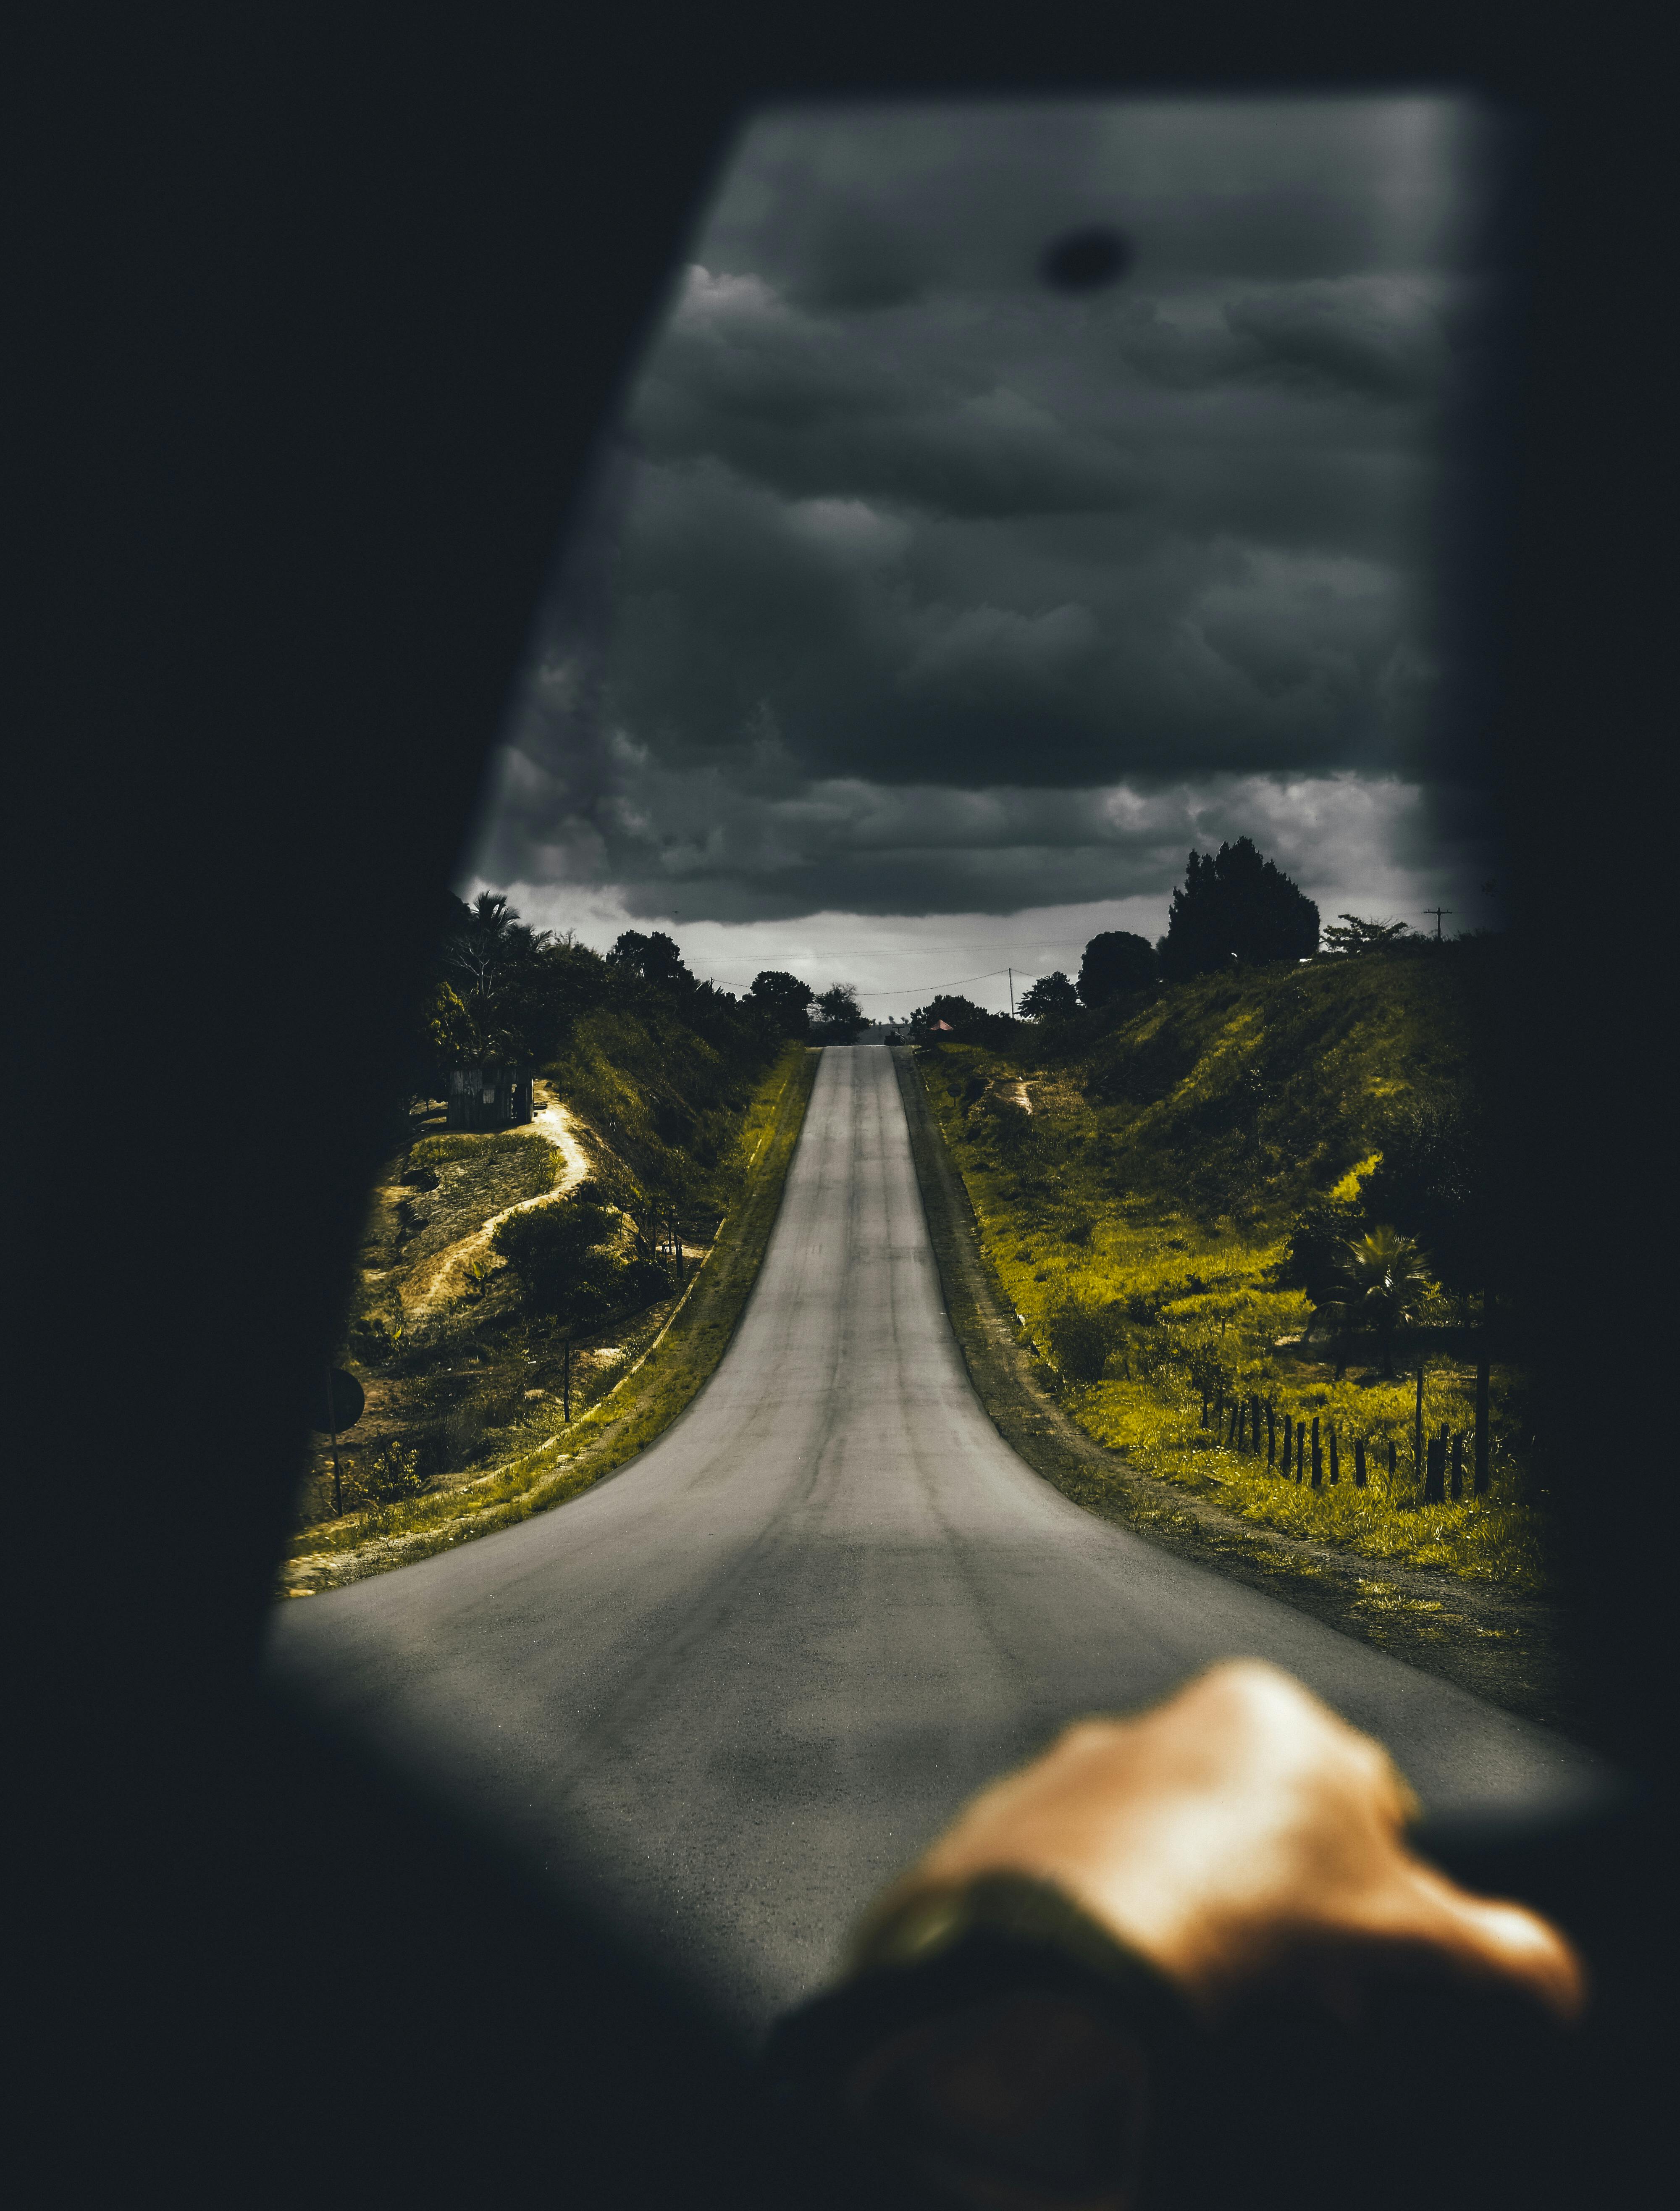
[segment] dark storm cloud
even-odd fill
[[[630,912],[736,918],[816,911],[992,911],[1162,890],[1181,870],[1190,793],[1426,777],[1441,714],[1430,581],[1436,409],[1471,297],[1454,270],[1453,196],[1464,125],[1446,103],[1397,100],[816,112],[767,118],[748,132],[628,409],[512,724],[479,863],[493,877],[616,884]],[[1095,220],[1117,222],[1137,249],[1127,281],[1095,295],[1051,294],[1034,275],[1049,239]]]

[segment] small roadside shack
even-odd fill
[[[447,1128],[469,1131],[489,1131],[530,1123],[533,1117],[532,1069],[527,1066],[450,1069],[447,1080]]]

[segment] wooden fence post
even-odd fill
[[[1364,1438],[1356,1439],[1355,1451],[1355,1487],[1362,1491],[1367,1486],[1366,1450]]]
[[[1446,1445],[1446,1433],[1444,1427],[1440,1433],[1428,1439],[1423,1501],[1426,1505],[1445,1503],[1445,1472]]]
[[[1320,1438],[1320,1416],[1314,1414],[1312,1424],[1311,1469],[1311,1487],[1316,1490],[1323,1487],[1323,1454]]]

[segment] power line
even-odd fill
[[[880,989],[861,984],[857,986],[861,996],[941,994],[966,984],[1008,975],[1011,971],[1006,967],[1003,970],[989,971],[985,974],[957,978],[955,982],[928,986],[890,986]],[[732,987],[750,989],[751,985],[733,978],[720,978]]]

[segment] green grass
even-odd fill
[[[742,1160],[737,1141],[742,1116],[751,1112],[762,1087],[767,1057],[760,1045],[746,1046],[732,1029],[719,1027],[707,1034],[656,1005],[600,1007],[579,1019],[561,1057],[546,1071],[557,1091],[649,1191],[685,1205],[727,1210],[738,1191]]]
[[[476,1134],[439,1134],[421,1138],[412,1148],[408,1157],[410,1168],[435,1171],[446,1165],[460,1161],[512,1163],[515,1166],[527,1166],[533,1145],[546,1152],[553,1149],[541,1136],[520,1130]]]
[[[989,1261],[1034,1341],[1064,1374],[1065,1405],[1079,1426],[1137,1469],[1210,1499],[1239,1519],[1345,1551],[1529,1591],[1547,1586],[1546,1523],[1531,1494],[1519,1374],[1495,1367],[1489,1493],[1481,1499],[1423,1506],[1413,1469],[1414,1382],[1376,1380],[1356,1346],[1344,1381],[1320,1358],[1277,1346],[1306,1329],[1311,1306],[1275,1279],[1294,1212],[1316,1195],[1351,1192],[1377,1161],[1384,1101],[1409,1093],[1441,1099],[1468,1085],[1475,978],[1450,962],[1356,960],[1199,981],[1169,994],[1104,1035],[1040,1041],[1034,1059],[1010,1061],[980,1047],[943,1044],[919,1055],[929,1100],[967,1189]],[[1230,1390],[1272,1400],[1278,1414],[1335,1426],[1341,1445],[1341,1481],[1298,1485],[1201,1425],[1201,1381],[1211,1375]],[[1455,1360],[1429,1359],[1423,1400],[1426,1432],[1473,1427],[1474,1372]],[[1064,1347],[1082,1322],[1111,1346],[1099,1378],[1077,1382]],[[1355,1487],[1353,1441],[1362,1435],[1370,1452],[1368,1487]],[[1029,1116],[1010,1099],[1023,1078],[1034,1109]],[[1386,1462],[1392,1438],[1399,1465],[1391,1491]]]

